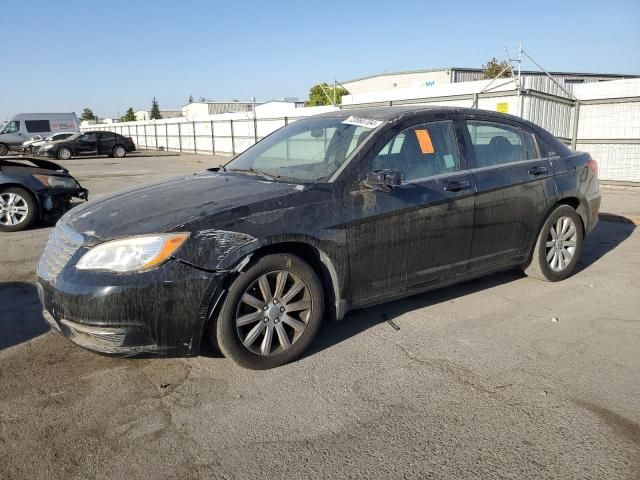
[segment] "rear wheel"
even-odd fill
[[[26,229],[32,225],[37,217],[37,205],[32,195],[27,191],[21,188],[13,187],[0,190],[0,231],[17,231]]]
[[[9,150],[7,145],[2,143],[0,143],[0,156],[4,156],[7,155]]]
[[[317,274],[307,263],[297,256],[289,254],[276,254],[263,257],[233,282],[216,321],[210,332],[214,342],[224,355],[244,367],[252,369],[269,369],[288,363],[299,357],[309,346],[318,332],[323,316],[324,305],[322,286]]]
[[[58,150],[57,154],[57,158],[60,160],[67,160],[71,158],[72,154],[71,150],[66,147],[62,147]]]
[[[126,150],[123,146],[118,145],[116,146],[115,146],[112,153],[113,157],[118,158],[122,158],[126,156]]]
[[[538,236],[530,263],[523,270],[529,276],[542,280],[551,281],[559,281],[568,277],[574,272],[580,256],[584,233],[581,219],[575,209],[567,205],[559,205],[548,216]]]

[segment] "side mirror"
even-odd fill
[[[394,187],[400,186],[404,177],[403,173],[399,171],[390,169],[385,169],[383,170],[379,170],[368,172],[366,177],[365,184],[370,187],[382,187],[390,191]]]

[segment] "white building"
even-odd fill
[[[340,83],[351,94],[355,95],[383,90],[402,89],[429,89],[437,86],[454,83],[482,80],[484,76],[482,69],[450,67],[422,70],[395,72],[388,72],[359,78],[342,82]],[[629,78],[639,78],[639,75],[630,75],[597,73],[549,72],[560,84],[575,84],[596,82]],[[522,75],[538,77],[547,76],[543,71],[521,71]]]

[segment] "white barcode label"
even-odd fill
[[[372,119],[362,117],[350,116],[342,122],[344,124],[353,125],[367,128],[372,129],[376,128],[381,125],[383,121]]]

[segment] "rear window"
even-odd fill
[[[25,125],[28,133],[41,132],[47,132],[51,131],[50,124],[49,120],[25,120]]]

